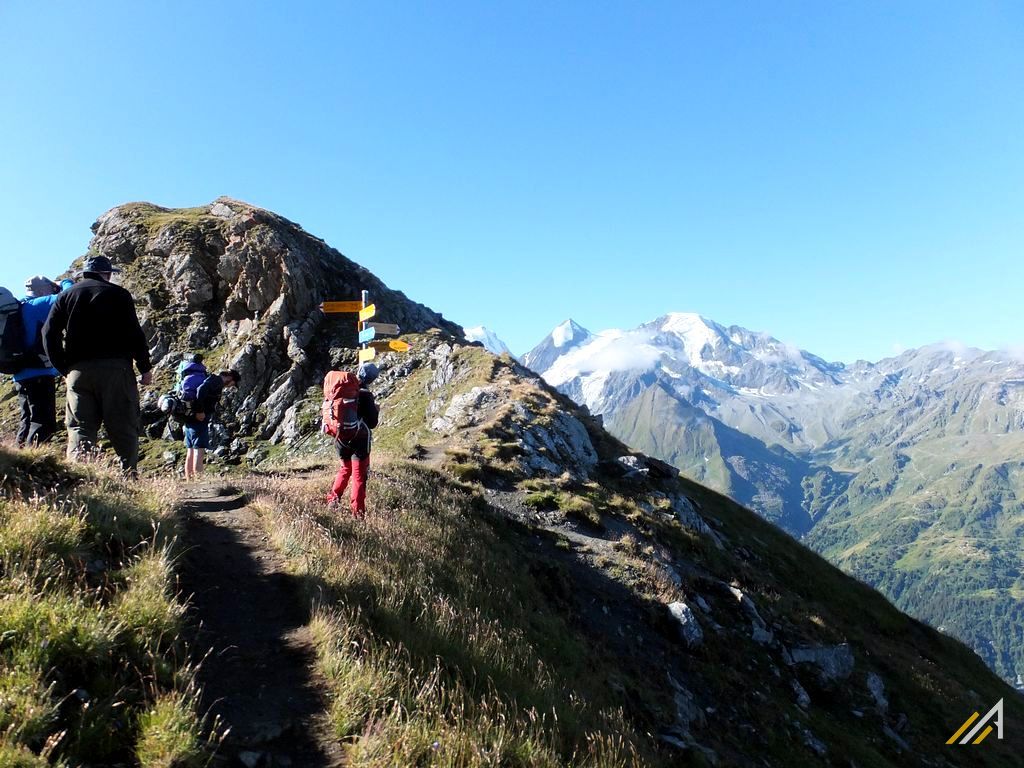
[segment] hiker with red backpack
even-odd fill
[[[330,505],[338,503],[351,478],[352,484],[350,504],[353,517],[360,519],[365,518],[365,504],[370,452],[372,444],[372,430],[378,425],[379,411],[373,395],[366,387],[376,379],[379,370],[373,363],[361,364],[357,373],[330,371],[324,379],[323,431],[334,438],[335,447],[341,462],[327,500]]]

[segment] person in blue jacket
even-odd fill
[[[38,275],[25,280],[26,295],[22,303],[22,317],[25,330],[25,349],[37,351],[38,364],[21,370],[13,376],[20,407],[20,420],[16,440],[18,447],[43,444],[56,432],[56,378],[58,374],[42,350],[41,337],[42,328],[62,287],[45,276]]]

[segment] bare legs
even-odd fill
[[[196,480],[203,473],[205,448],[188,448],[186,453],[185,466],[185,481]]]

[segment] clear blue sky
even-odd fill
[[[52,2],[1,0],[0,13],[0,284],[19,284],[29,272],[59,272],[88,246],[90,223],[109,206],[138,199],[172,207],[200,205],[224,194],[281,212],[403,291],[464,325],[486,324],[522,353],[568,315],[589,328],[630,327],[669,311],[696,311],[723,323],[763,330],[832,360],[879,359],[899,348],[952,339],[987,348],[1024,344],[1024,4],[865,2],[468,2],[464,3]]]

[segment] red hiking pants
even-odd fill
[[[348,459],[342,458],[341,463],[334,481],[328,500],[333,501],[340,499],[346,488],[351,477],[352,487],[350,501],[353,516],[360,518],[365,517],[365,509],[366,487],[369,465],[369,456],[362,458],[354,456]]]

